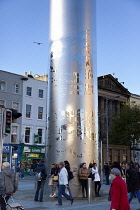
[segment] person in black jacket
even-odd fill
[[[136,170],[132,168],[131,163],[126,163],[126,180],[128,192],[129,194],[130,192],[129,196],[128,201],[129,199],[129,204],[133,198],[133,197],[135,194],[140,204],[140,183]]]
[[[51,174],[50,174],[53,179],[52,192],[50,196],[51,197],[57,197],[56,192],[58,188],[58,173],[60,169],[58,167],[56,163],[53,163],[52,166],[51,170]]]
[[[37,189],[35,195],[34,201],[37,201],[43,202],[43,196],[44,188],[46,180],[47,175],[46,168],[44,162],[44,160],[41,160],[38,165],[37,168],[37,173],[41,172],[41,181],[37,181]],[[39,196],[39,192],[40,192],[40,196]],[[38,196],[39,198],[39,200],[38,200]]]
[[[108,164],[109,163],[105,163],[104,165],[104,169],[106,180],[106,185],[109,185],[109,180],[110,168]]]

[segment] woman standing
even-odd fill
[[[86,163],[82,163],[81,168],[79,170],[79,176],[80,182],[82,186],[82,192],[84,199],[85,197],[85,191],[86,193],[86,198],[87,196],[87,191],[88,177],[90,173],[88,168],[87,170]]]
[[[100,177],[98,171],[97,165],[98,164],[94,163],[92,169],[92,174],[94,174],[94,178],[95,188],[95,193],[96,197],[100,197],[99,193],[101,186]]]
[[[110,210],[130,210],[130,207],[127,195],[127,188],[125,182],[121,177],[121,173],[119,169],[115,168],[114,167],[111,171],[111,180],[113,180],[112,185],[110,190],[111,204]]]

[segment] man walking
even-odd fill
[[[39,181],[37,181],[37,189],[35,195],[34,201],[38,201],[43,202],[43,196],[44,188],[46,180],[47,174],[46,169],[43,158],[39,163],[37,167],[37,173],[40,173],[41,171],[41,176]],[[40,191],[40,196],[39,194]]]
[[[138,176],[136,170],[132,168],[131,163],[127,163],[126,166],[126,180],[128,192],[129,194],[130,192],[129,196],[128,201],[129,199],[129,203],[130,203],[134,196],[135,194],[140,204],[140,193],[139,188],[140,190],[140,184]]]
[[[2,210],[6,210],[6,203],[10,197],[12,195],[16,192],[17,188],[16,176],[15,172],[11,169],[10,168],[10,164],[8,162],[4,162],[2,165],[2,172],[0,172],[0,205]]]
[[[64,163],[62,162],[60,162],[59,167],[60,168],[59,175],[59,182],[58,197],[58,204],[55,205],[62,205],[62,195],[68,199],[69,200],[71,200],[71,204],[73,204],[73,198],[72,196],[65,193],[65,190],[68,186],[68,173],[65,167],[64,168]]]

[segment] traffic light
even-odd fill
[[[22,116],[22,114],[17,112],[16,110],[12,109],[12,119],[16,119]]]
[[[3,134],[7,135],[11,133],[11,129],[12,117],[12,111],[8,109],[7,108],[4,112],[4,125]]]

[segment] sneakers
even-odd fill
[[[53,194],[50,194],[49,197],[53,197]]]
[[[58,203],[55,205],[59,206],[63,205]]]

